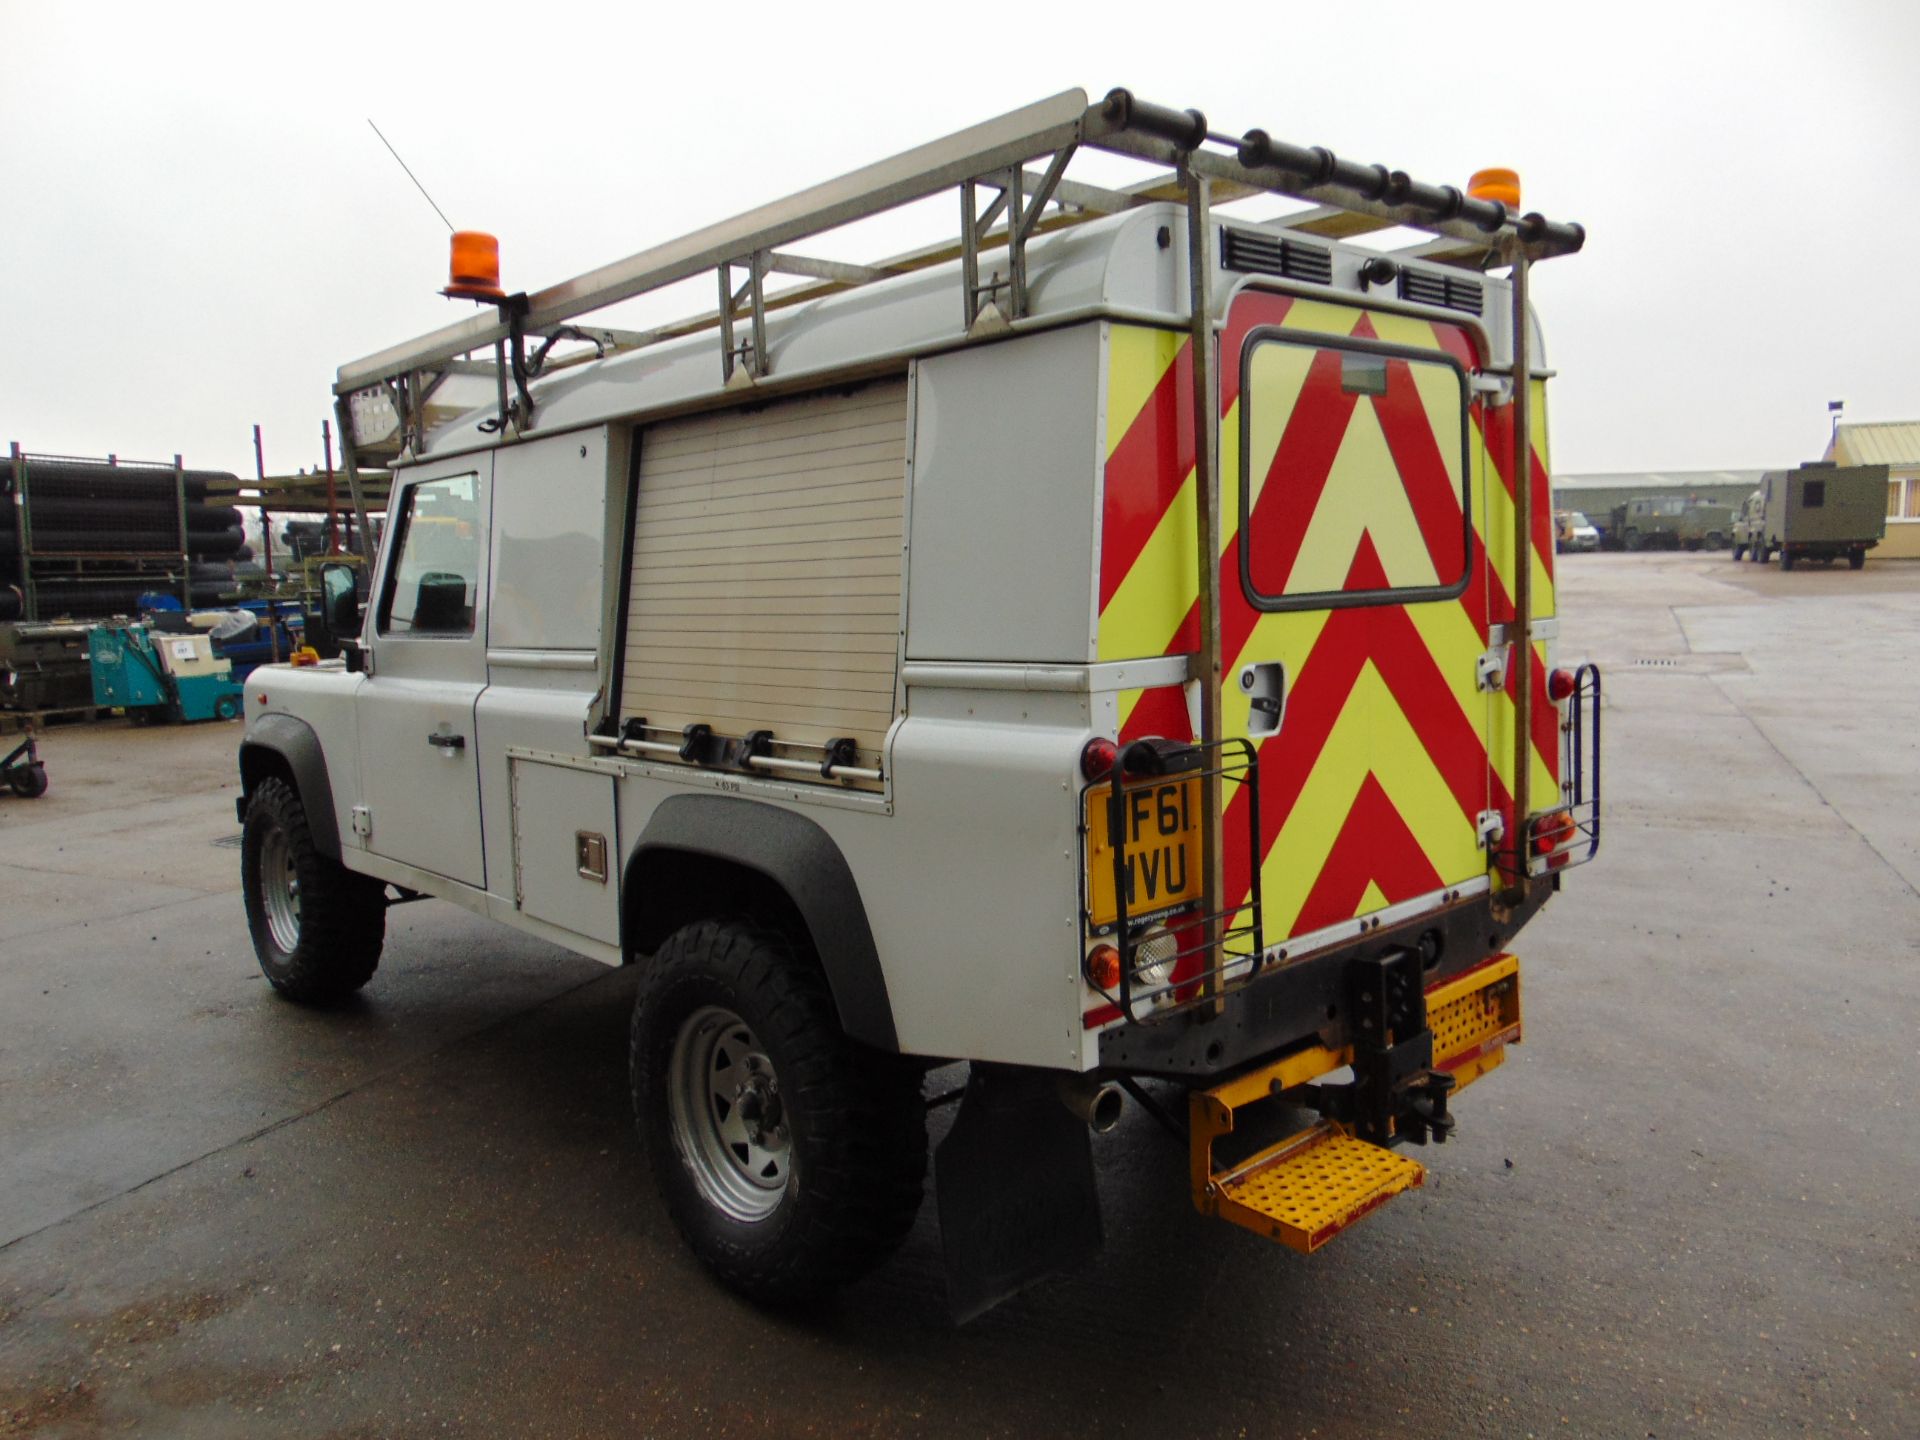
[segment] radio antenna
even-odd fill
[[[445,224],[450,232],[455,232],[455,227],[399,154],[372,119],[368,116],[368,123],[402,169]]]

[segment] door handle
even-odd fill
[[[1284,715],[1286,683],[1284,666],[1278,662],[1246,664],[1240,671],[1238,679],[1241,690],[1248,698],[1250,707],[1247,728],[1249,738],[1275,734],[1280,730]]]
[[[456,750],[465,748],[466,741],[464,735],[458,734],[432,733],[427,737],[429,745],[446,750]]]

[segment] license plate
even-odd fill
[[[1199,779],[1189,777],[1156,783],[1128,785],[1122,794],[1127,913],[1130,919],[1163,913],[1198,900],[1202,889]],[[1118,920],[1115,863],[1115,840],[1110,823],[1111,784],[1094,787],[1087,792],[1087,891],[1089,922],[1096,928],[1110,927]]]

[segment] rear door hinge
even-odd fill
[[[1511,377],[1487,374],[1476,374],[1471,377],[1470,384],[1472,393],[1486,397],[1490,408],[1501,408],[1511,403],[1513,390]]]
[[[363,805],[355,805],[350,810],[352,832],[363,840],[370,838],[372,827],[370,807]]]
[[[1479,812],[1476,823],[1479,842],[1482,848],[1489,851],[1497,849],[1504,837],[1504,817],[1501,811],[1493,808]]]
[[[1503,643],[1490,648],[1479,657],[1476,666],[1476,684],[1479,691],[1486,692],[1499,692],[1505,688],[1509,647]]]

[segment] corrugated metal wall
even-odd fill
[[[724,736],[768,728],[779,742],[822,743],[836,736],[853,736],[872,765],[895,713],[907,444],[907,383],[903,380],[875,383],[855,391],[777,402],[750,412],[725,412],[654,424],[639,435],[640,469],[621,699],[622,719],[637,715],[669,730],[702,721]]]

